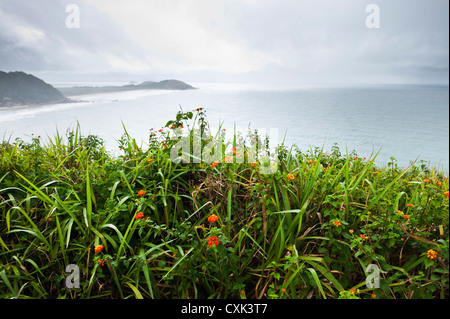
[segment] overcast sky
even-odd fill
[[[449,0],[211,0],[38,0],[0,0],[0,70],[7,71],[19,70],[34,74],[48,81],[135,81],[175,78],[188,82],[233,82],[279,84],[289,83],[299,85],[361,83],[448,83],[449,71]],[[380,28],[368,28],[366,6],[372,3],[380,8]],[[80,28],[67,28],[66,21],[69,15],[65,8],[71,3],[79,6]]]

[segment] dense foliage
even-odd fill
[[[259,154],[255,162],[236,163],[237,153],[247,151],[252,142],[263,143],[265,139],[253,131],[249,139],[234,139],[224,146],[224,161],[209,163],[173,163],[170,151],[178,140],[174,128],[183,128],[186,135],[209,130],[204,110],[198,108],[195,112],[180,113],[160,131],[150,130],[148,148],[139,147],[126,131],[118,140],[119,156],[106,152],[101,139],[95,136],[83,137],[78,128],[64,136],[57,135],[44,145],[40,137],[34,137],[30,143],[5,141],[0,144],[0,297],[5,298],[413,298],[449,298],[448,258],[449,228],[448,173],[428,169],[424,162],[400,169],[394,159],[385,167],[375,167],[375,155],[368,159],[359,157],[355,152],[342,154],[337,145],[327,152],[322,149],[301,150],[280,145],[276,152],[278,167],[274,174],[262,174],[261,169],[268,161],[266,154]],[[379,287],[367,287],[368,265],[375,265],[380,271]],[[79,287],[66,285],[71,272],[66,270],[70,264],[79,268]]]

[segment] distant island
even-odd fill
[[[146,81],[139,84],[131,84],[120,86],[103,86],[97,87],[87,86],[82,86],[62,88],[57,89],[66,96],[73,96],[94,94],[101,93],[106,93],[127,91],[142,90],[190,90],[197,89],[190,85],[178,80],[165,80],[160,82],[150,81]]]
[[[5,106],[28,105],[37,105],[76,102],[68,97],[74,96],[127,91],[140,90],[190,90],[197,89],[190,85],[178,80],[166,80],[158,82],[152,81],[146,81],[139,84],[131,84],[120,86],[108,86],[96,87],[84,86],[76,87],[56,88],[33,75],[18,71],[16,72],[6,72],[0,71],[0,107]]]
[[[30,74],[27,74],[23,72],[6,72],[0,71],[0,106],[6,106],[25,105],[30,104],[35,105],[57,103],[62,103],[73,102],[62,94],[62,93],[49,84],[38,78]]]

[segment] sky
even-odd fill
[[[174,79],[190,82],[260,83],[270,85],[329,85],[403,83],[424,84],[449,84],[449,0],[159,0],[0,0],[0,71],[22,71],[33,74],[49,82],[92,81],[134,81]],[[378,11],[366,11],[369,4],[376,4]],[[67,10],[69,5],[75,5],[79,12]]]

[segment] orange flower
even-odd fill
[[[351,228],[349,231],[350,234],[353,234],[354,232],[353,228],[352,230]]]
[[[356,289],[352,289],[351,288],[350,293],[355,294],[356,293]]]
[[[208,238],[208,247],[215,246],[217,246],[219,243],[219,241],[217,237],[216,236],[212,236]]]
[[[140,196],[144,196],[145,195],[145,191],[143,190],[139,190],[141,191],[138,191],[137,195]]]
[[[248,187],[248,184],[243,184],[243,187]]]
[[[284,288],[280,289],[284,292],[286,292],[286,289]]]
[[[436,184],[439,186],[443,185],[442,184],[442,182],[436,181]]]
[[[403,217],[405,220],[410,218],[409,217],[409,216],[405,214],[404,213]]]
[[[295,178],[293,174],[288,174],[287,177],[289,180],[293,180]]]
[[[200,111],[204,109],[202,108],[199,108],[195,109],[195,111]]]
[[[431,249],[427,251],[427,257],[431,260],[432,260],[436,258],[437,258],[437,252]]]
[[[415,205],[411,204],[407,204],[408,207],[413,207]]]
[[[232,154],[236,156],[238,154],[237,151],[233,151]]]
[[[104,266],[104,260],[100,259],[99,258],[98,263],[99,265]]]
[[[213,214],[208,217],[208,222],[212,223],[217,221],[219,219],[217,215]]]
[[[365,240],[367,237],[365,235],[361,234],[360,237],[361,239]]]
[[[140,213],[136,214],[135,218],[136,220],[140,219],[144,217],[144,214],[142,212],[138,212]]]
[[[152,162],[154,160],[150,158],[146,160],[148,161],[146,162]]]
[[[176,127],[173,125],[169,127],[171,128],[169,129],[174,129]]]
[[[96,246],[94,250],[96,254],[97,253],[100,252],[104,247],[101,245],[97,245],[99,246]]]
[[[214,161],[211,166],[212,168],[216,167],[219,163],[218,161]]]
[[[253,167],[258,165],[257,162],[254,162],[250,165]]]
[[[427,183],[431,181],[429,179],[425,179],[424,178],[423,183]]]
[[[183,125],[179,125],[180,130],[181,129],[185,127]]]
[[[374,300],[376,298],[376,294],[372,294],[371,296]]]
[[[449,191],[447,191],[443,193],[445,194],[443,195],[447,195],[445,196],[449,197]]]
[[[336,221],[331,222],[337,227],[341,226],[341,222],[338,220],[334,220]]]
[[[374,174],[379,174],[379,172],[377,171],[375,171]]]

